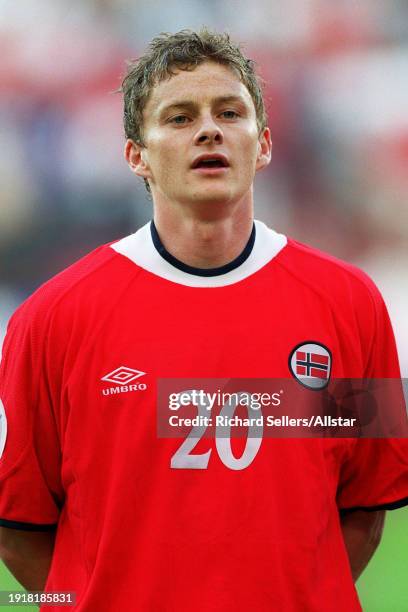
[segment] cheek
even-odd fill
[[[169,181],[177,168],[178,160],[177,148],[174,146],[169,146],[159,140],[152,139],[148,145],[149,155],[149,162],[151,171],[154,177],[159,180]]]
[[[171,155],[172,147],[170,147],[158,139],[151,139],[148,145],[148,149],[150,153],[150,157],[153,164],[157,165],[164,161],[171,161]]]
[[[254,158],[257,156],[259,142],[257,130],[251,130],[244,134],[240,142],[240,146],[242,153],[242,155],[249,159]]]
[[[242,143],[241,150],[241,156],[243,168],[242,168],[245,174],[253,172],[256,165],[258,154],[258,139],[255,142],[253,138],[249,138],[244,142]]]

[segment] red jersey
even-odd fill
[[[2,426],[4,448],[0,464],[0,525],[23,529],[58,529],[46,590],[77,592],[77,612],[109,612],[116,610],[199,612],[281,611],[339,612],[360,610],[341,530],[339,510],[356,508],[393,508],[408,502],[408,448],[406,439],[262,439],[249,465],[224,462],[214,440],[202,437],[179,463],[181,440],[157,436],[156,405],[159,378],[301,378],[314,367],[310,380],[321,381],[328,373],[329,356],[331,377],[370,378],[399,376],[394,340],[386,309],[378,291],[366,275],[349,265],[286,238],[257,221],[245,252],[228,266],[208,271],[184,266],[165,251],[151,224],[118,242],[97,249],[38,289],[12,316],[4,345],[0,379],[0,396],[4,406]]]

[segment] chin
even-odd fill
[[[190,200],[201,203],[212,203],[217,204],[230,202],[236,194],[232,193],[230,189],[224,188],[208,188],[201,190],[195,191]]]

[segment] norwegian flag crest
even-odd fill
[[[308,341],[297,345],[292,351],[289,357],[289,368],[293,376],[304,386],[311,389],[319,390],[325,388],[328,384],[330,379],[332,360],[331,353],[329,349],[321,343],[312,341]]]

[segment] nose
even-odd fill
[[[201,145],[222,144],[223,140],[223,135],[222,131],[216,122],[215,123],[211,116],[203,120],[195,136],[194,140],[194,144],[201,146]]]

